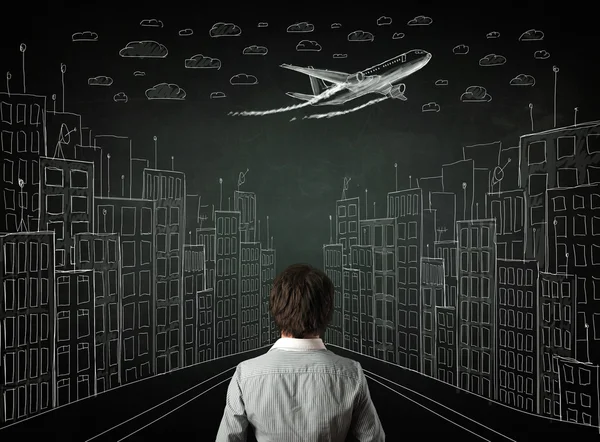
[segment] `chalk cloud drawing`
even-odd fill
[[[401,39],[405,37],[405,34],[401,32],[394,32],[392,36],[392,40]]]
[[[510,80],[509,84],[512,86],[534,86],[536,81],[535,82],[535,78],[531,75],[525,74],[518,74],[517,76]]]
[[[287,27],[287,32],[290,33],[309,33],[314,31],[315,29],[314,25],[308,22],[298,22]]]
[[[492,99],[492,95],[488,94],[486,88],[479,86],[468,86],[465,91],[460,97],[460,101],[465,102],[490,102]]]
[[[201,54],[197,54],[184,61],[185,68],[192,69],[221,69],[222,64],[220,59],[207,56]]]
[[[430,103],[423,104],[422,107],[422,112],[440,112],[441,109],[439,104],[438,104],[434,102],[428,102]]]
[[[492,31],[486,34],[486,36],[487,39],[493,39],[500,38],[501,35],[500,32],[496,31]]]
[[[409,26],[424,26],[431,25],[433,22],[432,18],[427,16],[420,15],[408,21],[407,24]]]
[[[233,23],[218,22],[213,24],[209,32],[210,37],[216,38],[221,37],[236,37],[241,35],[242,31],[240,27]]]
[[[116,102],[120,102],[127,103],[128,101],[128,96],[123,92],[118,92],[113,96],[113,100]]]
[[[480,59],[479,61],[479,65],[482,66],[497,66],[504,65],[507,61],[505,57],[501,55],[493,54],[488,54]]]
[[[377,19],[377,24],[378,26],[382,26],[391,25],[392,23],[392,18],[387,16],[382,16]]]
[[[140,26],[144,27],[148,27],[163,28],[164,26],[163,22],[161,20],[155,19],[145,19],[140,22]]]
[[[544,50],[538,50],[534,52],[534,58],[544,60],[550,58],[550,54],[548,51]]]
[[[192,36],[194,33],[192,29],[190,28],[186,28],[178,31],[178,35],[184,37],[188,36]]]
[[[322,46],[316,41],[310,40],[301,40],[296,46],[296,51],[301,52],[319,52],[322,50]]]
[[[165,58],[168,54],[168,50],[164,45],[152,40],[144,40],[142,41],[132,41],[119,51],[119,55],[122,57],[137,58]]]
[[[256,76],[244,73],[238,73],[230,78],[230,84],[236,86],[252,85],[256,85],[258,84],[258,80]]]
[[[137,77],[141,77],[146,75],[147,74],[143,71],[134,71],[133,75]]]
[[[113,80],[111,77],[100,75],[101,76],[92,77],[88,79],[88,85],[93,86],[109,86],[113,84]]]
[[[80,32],[76,32],[72,34],[72,41],[75,42],[94,42],[98,41],[99,36],[96,32],[90,31],[84,31]]]
[[[469,53],[469,46],[468,46],[464,44],[460,44],[456,46],[452,50],[455,55],[465,55]]]
[[[146,97],[150,100],[184,100],[186,96],[186,92],[176,84],[172,83],[159,83],[152,87],[147,89],[145,92]]]
[[[214,92],[211,92],[210,97],[210,99],[217,99],[226,98],[226,94],[223,92],[218,91]]]
[[[330,29],[338,29],[342,27],[342,24],[337,22],[333,22],[335,23],[332,23],[330,27],[332,28]]]
[[[344,59],[348,57],[348,54],[344,53],[334,53],[333,56],[334,59]]]
[[[448,80],[444,79],[439,79],[435,81],[435,85],[438,86],[447,86],[448,84]]]
[[[373,42],[374,40],[374,35],[371,33],[366,31],[360,30],[356,30],[348,34],[347,39],[348,41],[353,42]]]
[[[539,41],[544,39],[544,32],[534,29],[529,29],[521,34],[519,38],[519,41]]]
[[[266,22],[259,22],[257,26],[259,28],[264,28],[268,27],[268,23]]]
[[[242,50],[242,55],[258,55],[263,56],[267,55],[268,51],[268,50],[265,46],[251,45],[246,47]]]

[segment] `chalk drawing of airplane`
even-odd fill
[[[352,74],[336,71],[316,69],[309,67],[305,68],[282,63],[281,67],[308,75],[310,79],[313,95],[287,91],[287,95],[300,100],[309,101],[315,106],[328,105],[340,105],[365,95],[374,93],[386,96],[390,98],[406,101],[407,97],[404,94],[406,88],[405,84],[400,81],[422,68],[431,60],[432,56],[428,51],[414,49],[359,72]]]

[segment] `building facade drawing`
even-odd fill
[[[260,298],[261,290],[261,246],[260,242],[241,242],[240,245],[240,282],[239,317],[238,324],[240,325],[239,336],[241,346],[239,350],[246,351],[260,347],[260,338],[261,302]]]
[[[155,251],[154,270],[155,318],[154,372],[158,375],[183,366],[183,353],[181,349],[183,334],[182,320],[183,314],[182,290],[183,282],[183,250],[185,231],[185,221],[186,181],[183,172],[149,169],[145,169],[143,179],[143,198],[155,201],[153,222]]]
[[[54,387],[56,380],[54,365],[56,348],[55,333],[56,322],[54,252],[54,232],[24,232],[4,235],[0,236],[0,248],[2,259],[0,274],[3,285],[3,294],[0,306],[0,329],[2,333],[2,344],[0,348],[0,359],[2,363],[0,376],[0,422],[6,424],[32,416],[56,406]]]

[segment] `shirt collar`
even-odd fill
[[[326,348],[321,338],[304,339],[300,338],[289,338],[279,338],[273,345],[271,349],[278,349],[290,351],[322,350],[325,350]]]

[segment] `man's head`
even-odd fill
[[[323,334],[333,314],[334,285],[324,272],[306,264],[295,264],[288,267],[275,278],[270,295],[270,311],[276,324],[284,334],[297,338],[302,338]]]

